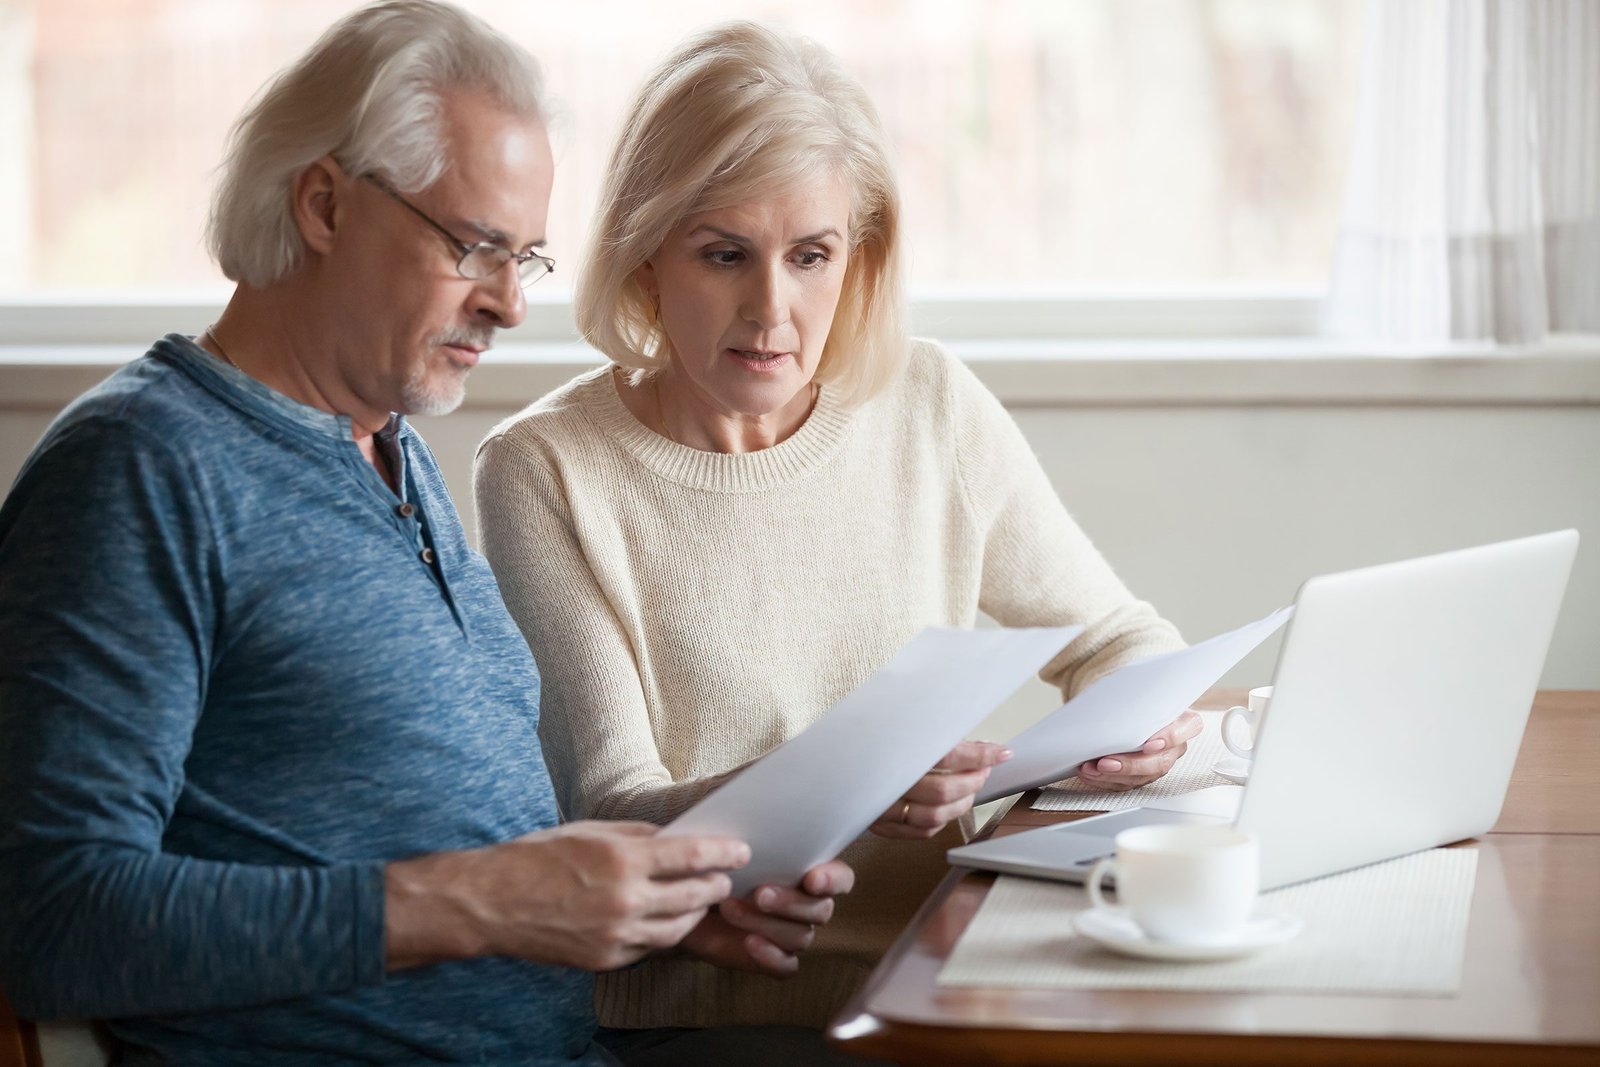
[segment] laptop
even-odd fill
[[[1579,540],[1577,530],[1566,530],[1309,579],[1300,589],[1275,670],[1273,701],[1255,736],[1255,757],[1246,787],[1221,786],[1163,804],[1096,816],[951,849],[947,858],[956,865],[1081,883],[1097,860],[1111,854],[1114,835],[1130,826],[1170,822],[1231,823],[1258,836],[1263,890],[1298,882],[1483,834],[1498,819]]]

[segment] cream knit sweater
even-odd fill
[[[803,730],[926,625],[972,626],[981,610],[1007,626],[1085,624],[1088,630],[1049,663],[1042,676],[1068,694],[1125,661],[1181,646],[1178,631],[1131,595],[1064,509],[1013,420],[965,367],[932,344],[919,342],[894,387],[854,411],[839,406],[825,387],[804,426],[774,448],[736,456],[682,447],[644,428],[622,404],[611,367],[584,374],[494,429],[478,450],[474,483],[483,549],[539,663],[543,680],[540,735],[565,817],[668,821],[710,790],[708,779],[756,758]],[[954,826],[934,842],[893,842],[867,836],[844,853],[859,879],[789,981],[735,973],[682,957],[659,958],[600,979],[597,1000],[602,1024],[627,1028],[767,1023],[820,1026],[848,997],[946,870],[942,851],[960,839]]]

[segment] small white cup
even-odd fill
[[[1115,872],[1119,909],[1136,923],[1150,939],[1183,944],[1221,944],[1235,937],[1250,919],[1259,889],[1259,848],[1255,835],[1226,826],[1156,825],[1124,830],[1115,837],[1115,856],[1099,861],[1089,875],[1086,889],[1095,908],[1108,908],[1100,886],[1106,873]]]
[[[1271,702],[1273,691],[1272,685],[1249,690],[1248,706],[1231,706],[1224,714],[1220,727],[1221,739],[1230,752],[1247,761],[1253,759],[1256,737]],[[1233,723],[1242,721],[1245,726],[1245,737],[1249,743],[1244,745],[1234,738],[1237,731],[1229,729]]]

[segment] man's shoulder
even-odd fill
[[[217,414],[218,406],[208,391],[180,367],[170,341],[164,339],[68,404],[55,419],[40,446],[92,427],[97,436],[126,437],[131,445],[141,441],[173,451],[182,451],[185,445],[202,443],[205,435],[196,433],[196,421]]]
[[[19,521],[54,531],[50,536],[70,537],[94,536],[103,521],[143,508],[156,508],[165,516],[187,514],[205,506],[195,475],[199,454],[212,435],[184,414],[193,402],[180,394],[193,387],[181,370],[161,360],[153,350],[126,365],[73,401],[51,424],[24,461],[0,506],[0,541]]]
[[[183,368],[181,355],[169,336],[69,403],[54,419],[24,461],[7,495],[8,505],[34,496],[42,480],[74,484],[84,500],[110,499],[133,478],[149,493],[187,493],[194,489],[194,475],[217,450],[227,448],[230,437],[221,423],[234,417],[231,410]]]

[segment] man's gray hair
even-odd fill
[[[258,287],[270,285],[298,266],[305,248],[292,214],[291,191],[296,176],[306,167],[330,153],[348,175],[379,174],[401,192],[416,193],[431,186],[448,166],[441,96],[452,88],[485,92],[513,115],[544,121],[542,79],[534,57],[473,15],[434,0],[387,0],[356,11],[331,27],[300,60],[273,78],[233,126],[206,228],[209,248],[228,279]]]

